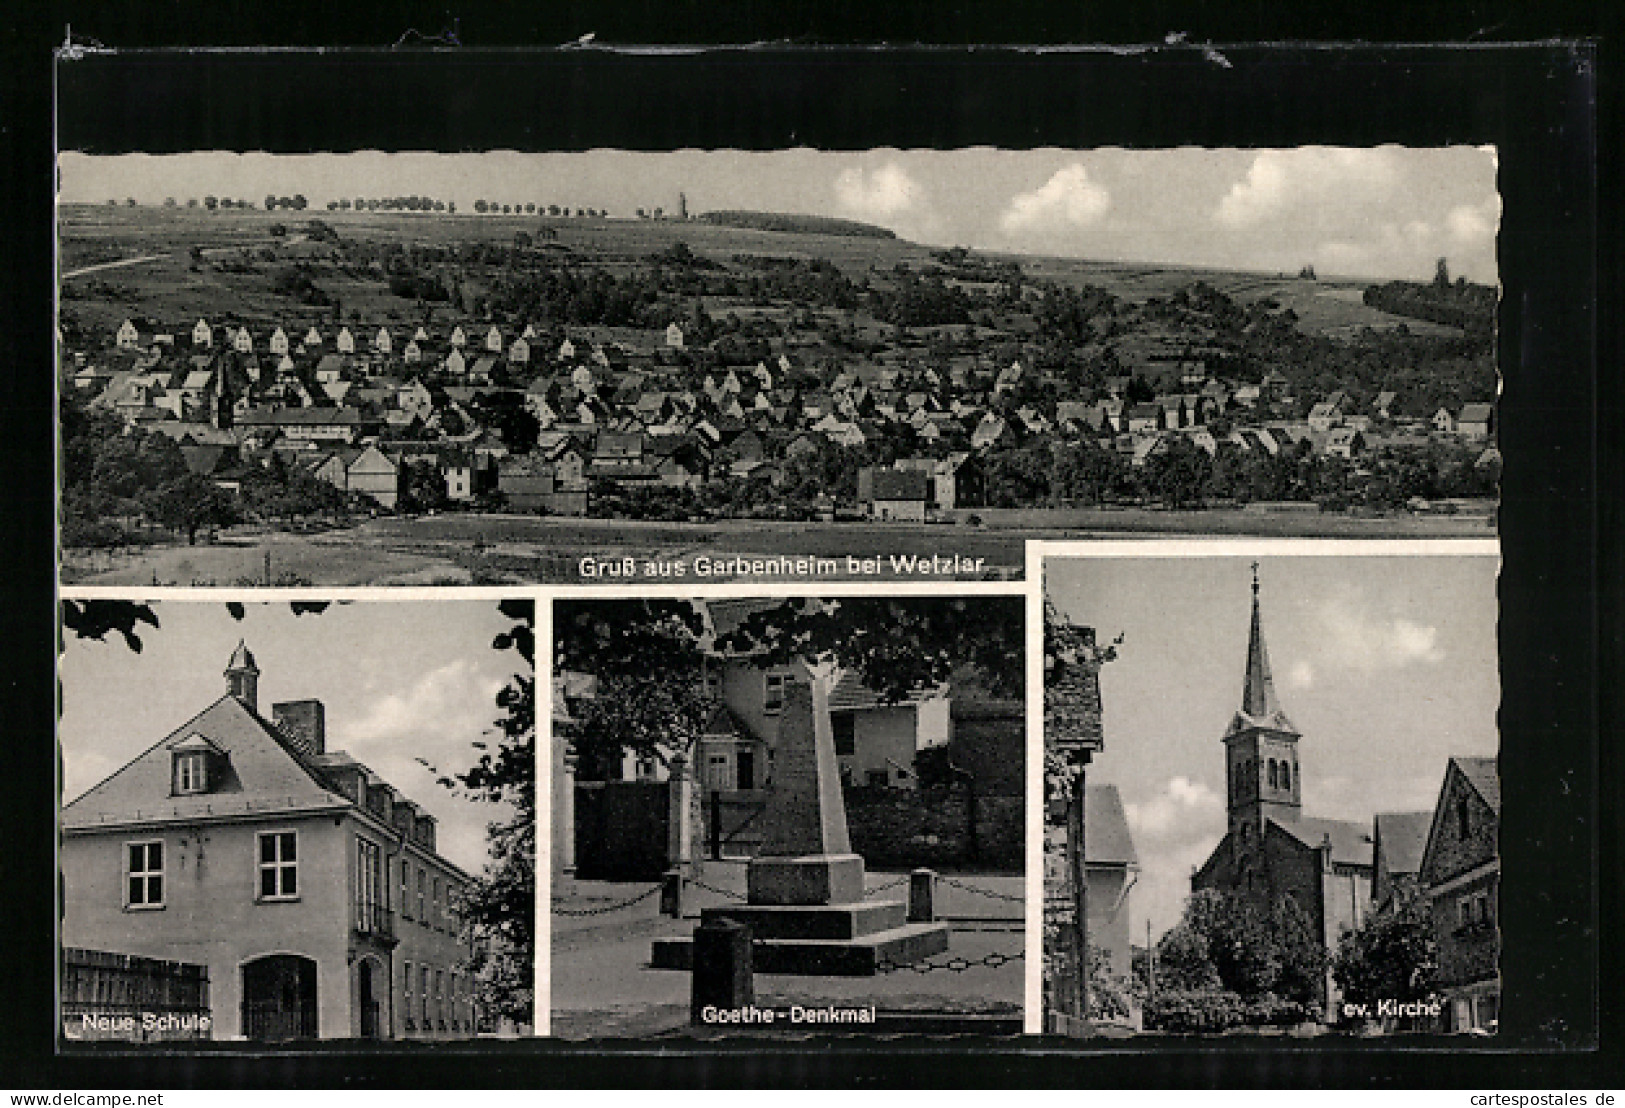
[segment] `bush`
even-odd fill
[[[1146,1004],[1144,1011],[1144,1026],[1149,1030],[1159,1030],[1177,1034],[1217,1034],[1245,1023],[1249,1007],[1237,993],[1221,990],[1199,991],[1161,990]]]
[[[62,520],[60,535],[61,545],[65,548],[109,549],[130,545],[134,540],[133,536],[116,522],[89,520],[76,517],[69,517]]]
[[[1320,1014],[1318,1009],[1302,1002],[1265,993],[1247,1002],[1243,1021],[1250,1026],[1292,1026],[1306,1022],[1318,1021]]]

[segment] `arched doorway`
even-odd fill
[[[245,963],[242,968],[242,1026],[245,1037],[254,1041],[273,1042],[317,1037],[317,962],[298,955],[280,954],[267,956]]]
[[[381,995],[384,990],[380,987],[388,978],[371,958],[363,958],[357,964],[357,997],[360,1036],[365,1039],[379,1039],[384,1037],[384,1012]]]

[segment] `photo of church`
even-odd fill
[[[500,860],[486,853],[482,826],[496,811],[455,793],[415,759],[440,765],[453,776],[465,768],[498,711],[494,695],[520,659],[491,650],[491,637],[508,620],[494,601],[415,604],[262,604],[66,601],[67,623],[94,632],[93,622],[140,609],[139,654],[111,635],[69,638],[64,656],[61,742],[66,783],[60,817],[61,1029],[66,1040],[299,1042],[320,1039],[424,1041],[469,1039],[498,1028],[491,969],[503,957],[464,916],[481,898],[481,873]],[[431,618],[443,640],[425,650],[400,637]],[[106,714],[123,697],[127,715]]]
[[[1146,557],[1047,557],[1045,585],[1053,643],[1046,694],[1046,745],[1087,783],[1090,801],[1082,830],[1090,857],[1090,991],[1080,1003],[1065,953],[1074,933],[1053,927],[1063,955],[1051,965],[1050,1022],[1070,1034],[1123,1031],[1195,1034],[1271,1029],[1296,1033],[1414,1031],[1493,1033],[1498,1022],[1499,793],[1494,550],[1454,547],[1438,556],[1284,556],[1266,547],[1256,556],[1177,557],[1162,548]],[[1116,971],[1094,891],[1095,791],[1119,791],[1138,858],[1131,971]],[[1057,850],[1045,903],[1072,912],[1070,873]],[[1052,799],[1049,837],[1064,847],[1070,828]],[[1099,833],[1118,835],[1109,819]]]

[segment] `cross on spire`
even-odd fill
[[[1253,578],[1253,597],[1250,634],[1244,683],[1242,711],[1254,719],[1261,719],[1279,711],[1279,704],[1275,693],[1267,649],[1263,635],[1259,595],[1258,562],[1252,564]]]

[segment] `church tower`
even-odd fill
[[[260,674],[252,654],[246,647],[241,640],[233,653],[225,672],[228,694],[237,698],[252,711],[257,711],[257,682]]]
[[[1266,818],[1284,822],[1296,822],[1301,814],[1301,786],[1297,749],[1300,734],[1281,708],[1274,687],[1262,626],[1259,596],[1258,567],[1254,562],[1252,614],[1241,708],[1233,717],[1224,736],[1227,766],[1227,807],[1232,845],[1240,852],[1248,852],[1261,842]]]

